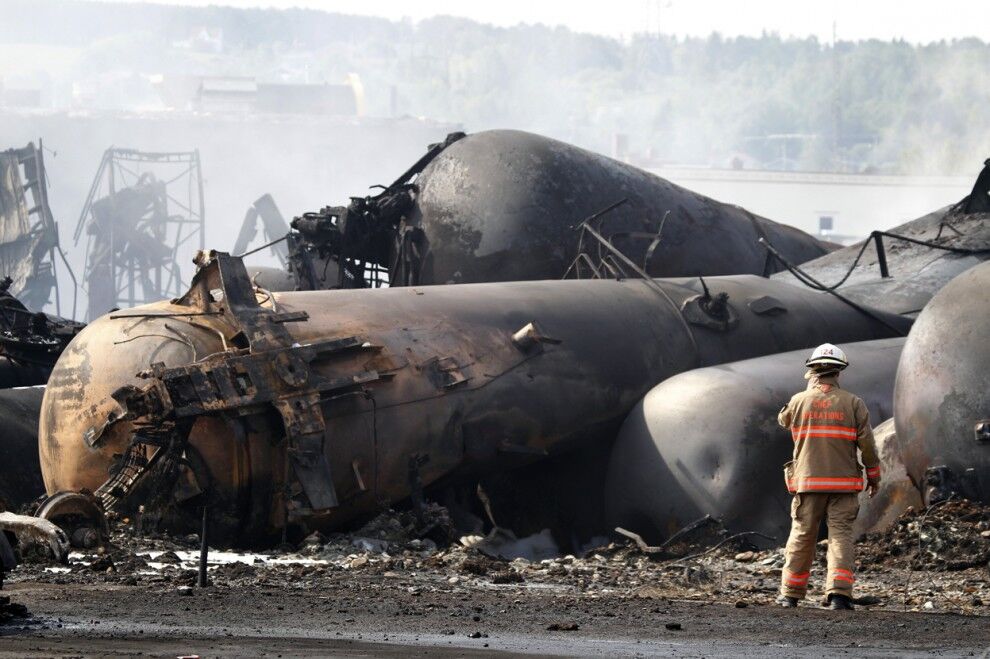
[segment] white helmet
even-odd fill
[[[817,347],[806,361],[805,365],[811,367],[817,366],[826,367],[834,367],[838,370],[845,369],[848,365],[848,361],[844,352],[835,345],[826,343]]]

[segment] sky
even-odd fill
[[[202,6],[217,4],[240,7],[304,7],[336,12],[416,21],[436,15],[454,15],[501,26],[529,23],[566,26],[574,30],[620,38],[639,32],[660,32],[682,36],[705,36],[715,31],[727,36],[747,35],[758,36],[764,31],[799,37],[814,35],[823,41],[831,41],[834,25],[838,37],[845,40],[882,39],[902,39],[916,43],[975,36],[990,41],[990,4],[983,0],[610,0],[595,2],[546,0],[373,0],[136,0],[142,2]],[[135,0],[101,0],[111,2]]]

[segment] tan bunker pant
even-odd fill
[[[837,594],[852,597],[854,562],[853,525],[859,510],[858,493],[799,493],[794,496],[791,509],[792,525],[786,548],[786,560],[782,576],[781,592],[784,596],[803,599],[806,594],[811,567],[813,563],[820,524],[824,516],[827,522],[828,536],[826,595]]]

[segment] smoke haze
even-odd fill
[[[990,98],[990,45],[975,38],[918,45],[902,41],[822,42],[816,37],[677,37],[648,31],[618,39],[539,25],[494,26],[447,16],[416,21],[336,14],[307,9],[250,9],[40,0],[6,0],[0,28],[0,150],[42,138],[47,148],[51,203],[76,272],[83,270],[83,255],[70,239],[103,151],[112,145],[151,151],[200,151],[203,166],[208,246],[229,250],[248,205],[263,193],[271,193],[287,218],[367,192],[369,185],[390,182],[422,153],[426,145],[457,129],[517,128],[545,134],[661,172],[674,166],[733,170],[948,176],[914,203],[889,202],[896,212],[916,215],[958,198],[990,150],[987,103]],[[838,212],[844,232],[859,235],[892,217],[869,218],[863,208],[845,209],[839,189],[833,204],[813,211]],[[753,210],[813,231],[815,213],[768,204]],[[703,193],[707,186],[674,179]],[[707,188],[733,194],[731,184]],[[862,204],[884,203],[883,192]]]

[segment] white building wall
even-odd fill
[[[727,203],[738,205],[770,219],[795,226],[810,233],[818,233],[818,217],[826,214],[834,217],[834,234],[863,236],[876,229],[888,229],[960,200],[969,193],[981,167],[979,163],[974,165],[972,177],[892,176],[734,170],[717,170],[668,167],[651,170],[656,174],[684,187]]]

